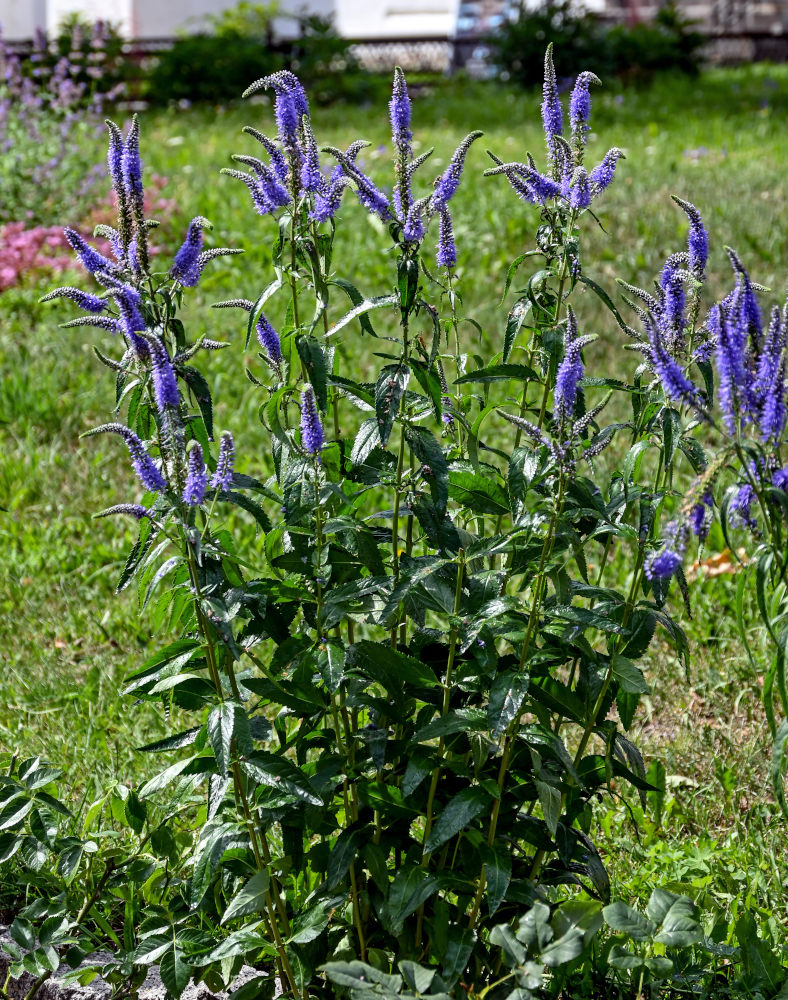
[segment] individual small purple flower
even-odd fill
[[[64,231],[66,239],[77,255],[80,261],[87,271],[94,275],[99,271],[115,272],[115,267],[111,261],[93,248],[74,230],[67,227]]]
[[[324,444],[324,434],[317,408],[312,386],[308,384],[301,393],[301,437],[302,445],[309,454],[318,455]]]
[[[563,112],[558,91],[557,81],[552,56],[552,42],[547,47],[544,66],[543,100],[541,105],[542,119],[548,151],[550,158],[554,158],[554,137],[563,133]]]
[[[753,529],[757,527],[757,523],[752,513],[752,507],[756,499],[754,489],[748,482],[738,488],[730,501],[729,510],[733,523]]]
[[[436,251],[436,260],[439,265],[449,270],[455,267],[457,260],[457,254],[453,231],[452,220],[448,209],[443,205],[440,210],[439,229],[439,236]]]
[[[403,71],[400,67],[395,67],[392,94],[389,106],[393,143],[402,155],[409,153],[412,136],[410,129],[411,115],[411,104]]]
[[[281,344],[279,336],[264,314],[261,311],[256,324],[256,330],[259,343],[265,352],[269,360],[278,368],[281,364],[283,359],[281,348]]]
[[[207,485],[208,477],[207,470],[205,466],[202,448],[198,443],[194,442],[190,449],[188,457],[188,470],[182,498],[184,503],[190,506],[199,506],[203,501]]]
[[[225,431],[221,437],[220,448],[215,471],[210,481],[210,488],[225,491],[229,490],[232,483],[234,459],[234,442],[231,433]]]
[[[107,301],[97,296],[70,286],[67,286],[56,289],[41,298],[41,302],[48,301],[58,297],[67,297],[73,300],[78,307],[83,310],[92,314],[98,314],[103,312],[107,306]]]
[[[554,395],[554,417],[557,423],[563,423],[571,419],[574,413],[578,387],[584,371],[581,353],[583,342],[578,336],[576,317],[571,307],[568,307],[566,328],[564,340],[564,356],[556,372]]]
[[[700,213],[694,205],[673,195],[673,200],[687,215],[690,225],[687,244],[689,257],[689,266],[692,273],[697,280],[702,280],[704,275],[709,251],[709,241],[708,234],[703,224]]]
[[[208,225],[207,220],[199,216],[190,221],[185,239],[175,256],[173,264],[170,270],[171,277],[179,281],[184,287],[193,287],[197,285],[201,274],[201,269],[198,263],[204,240],[203,231]]]
[[[590,172],[589,177],[592,193],[592,197],[595,197],[609,186],[613,179],[618,161],[624,156],[623,152],[619,149],[614,147],[608,151],[602,161]]]

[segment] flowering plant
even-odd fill
[[[192,714],[194,724],[142,750],[179,756],[126,798],[125,815],[139,841],[129,858],[103,857],[89,869],[100,883],[70,920],[63,897],[22,912],[16,938],[31,944],[40,982],[53,964],[47,947],[92,951],[95,891],[122,897],[124,933],[108,976],[133,982],[154,962],[174,997],[194,978],[216,987],[234,982],[245,960],[258,971],[234,996],[416,996],[521,1000],[545,989],[572,994],[592,951],[603,982],[660,983],[684,970],[680,949],[702,943],[697,913],[689,899],[657,891],[647,920],[614,903],[598,843],[593,802],[626,782],[642,797],[654,789],[629,731],[647,683],[643,662],[658,626],[686,660],[685,634],[664,608],[666,579],[678,571],[688,523],[702,529],[714,480],[734,454],[766,517],[784,509],[763,486],[785,418],[784,333],[779,316],[761,333],[754,286],[734,255],[737,286],[696,334],[708,241],[698,211],[680,202],[690,221],[689,249],[669,259],[655,295],[633,288],[645,333],[632,329],[580,260],[582,229],[614,176],[622,152],[613,148],[590,172],[585,166],[594,75],[582,72],[570,96],[568,138],[548,48],[542,109],[547,163],[494,161],[487,174],[503,177],[539,220],[536,241],[510,267],[506,293],[522,267],[533,264],[490,357],[473,367],[462,345],[450,207],[478,131],[467,135],[428,194],[414,193],[414,177],[431,153],[414,154],[408,84],[397,70],[390,105],[395,182],[391,199],[360,167],[360,139],[343,150],[318,145],[305,92],[292,72],[275,73],[249,89],[273,88],[277,137],[247,127],[266,159],[239,153],[229,175],[247,185],[256,211],[276,223],[272,278],[254,302],[236,298],[216,305],[245,312],[247,341],[257,334],[260,365],[247,373],[261,393],[260,417],[271,438],[271,460],[256,477],[237,470],[249,460],[226,431],[216,445],[210,387],[194,358],[229,345],[188,336],[178,311],[212,257],[238,251],[205,248],[206,219],[195,216],[168,268],[151,254],[137,120],[125,135],[109,121],[109,171],[120,208],[117,227],[99,227],[112,249],[104,255],[70,228],[66,236],[99,293],[64,286],[46,298],[68,298],[86,314],[63,325],[94,327],[112,335],[116,357],[95,351],[116,378],[115,419],[86,433],[114,433],[125,445],[143,494],[97,515],[127,515],[140,523],[118,587],[135,582],[156,626],[176,635],[128,677],[128,694]],[[346,190],[382,222],[393,264],[390,287],[370,298],[334,269],[334,235]],[[583,334],[569,297],[583,290],[598,296],[644,356],[631,382],[588,373],[595,337]],[[686,374],[692,364],[710,378],[709,357],[717,350],[724,418],[761,436],[708,463],[693,436],[709,417],[711,391],[698,389]],[[350,362],[357,336],[384,362],[372,381],[361,378]],[[241,547],[233,540],[234,507],[257,523],[261,543]],[[613,392],[630,397],[631,421],[602,422]],[[682,455],[702,474],[684,498],[677,486]],[[21,809],[8,820],[12,838],[39,837]],[[680,506],[668,543],[659,539],[659,511]],[[263,310],[275,295],[287,302],[279,331]],[[605,473],[598,456],[615,440],[621,458]],[[746,494],[726,507],[751,519]],[[338,288],[352,307],[340,316],[332,300]],[[41,809],[32,785],[13,792]],[[437,220],[435,263],[424,244]],[[764,589],[775,564],[764,560]]]

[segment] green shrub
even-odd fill
[[[357,100],[367,95],[368,82],[352,55],[347,42],[336,34],[328,21],[315,15],[299,19],[300,31],[298,38],[286,45],[274,44],[271,20],[275,11],[273,7],[242,3],[232,10],[212,19],[211,31],[182,37],[170,48],[159,55],[146,83],[145,96],[154,103],[185,100],[216,103],[236,99],[252,80],[284,68],[292,69],[312,85],[313,98],[319,103],[329,103],[336,99]]]
[[[492,39],[493,57],[502,71],[515,82],[525,86],[535,86],[541,82],[541,56],[547,43],[551,41],[562,49],[562,69],[570,76],[589,66],[598,75],[648,76],[659,70],[679,70],[690,74],[697,71],[703,35],[690,29],[691,24],[672,3],[664,4],[653,23],[605,28],[594,15],[579,10],[568,0],[550,0],[535,11],[521,8],[517,19],[504,25]]]

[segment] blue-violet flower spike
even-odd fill
[[[317,408],[312,385],[307,385],[301,394],[301,434],[303,447],[309,454],[317,455],[323,446],[324,440],[324,434]]]
[[[199,506],[203,501],[206,489],[208,476],[204,461],[202,447],[196,442],[191,445],[188,457],[188,472],[183,494],[183,502],[190,506]]]

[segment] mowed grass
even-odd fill
[[[66,303],[37,304],[46,282],[0,295],[0,505],[8,509],[0,515],[0,751],[44,755],[65,766],[68,796],[75,804],[98,795],[109,782],[137,783],[145,777],[148,761],[133,748],[165,734],[175,723],[153,708],[119,696],[123,677],[156,647],[132,591],[114,597],[114,585],[134,536],[125,521],[91,521],[92,512],[137,496],[121,442],[108,436],[80,442],[80,433],[112,418],[113,378],[92,354],[92,343],[113,347],[90,331],[56,329],[75,313]],[[600,228],[587,219],[583,256],[585,270],[622,305],[614,279],[649,286],[667,254],[682,248],[687,226],[670,193],[698,205],[711,232],[715,294],[730,282],[722,245],[731,244],[778,302],[788,276],[787,146],[788,69],[764,66],[709,73],[698,79],[664,78],[645,91],[605,88],[595,91],[591,165],[612,145],[626,150],[615,183],[597,204]],[[779,923],[785,922],[786,839],[770,795],[768,734],[758,701],[759,680],[735,632],[731,578],[693,583],[694,619],[685,620],[694,652],[688,679],[667,644],[657,648],[649,667],[653,693],[640,710],[638,743],[664,761],[670,778],[666,818],[659,829],[643,816],[639,832],[617,799],[599,808],[609,833],[604,844],[616,892],[638,895],[665,881],[732,900],[746,883],[755,905]],[[189,218],[200,213],[214,222],[210,245],[242,247],[246,256],[211,264],[198,290],[188,295],[184,318],[192,339],[203,333],[232,343],[229,349],[201,360],[215,393],[217,426],[236,433],[241,466],[258,474],[269,469],[269,442],[256,414],[261,397],[243,376],[245,363],[263,376],[253,350],[244,352],[245,320],[240,312],[209,310],[209,303],[234,296],[254,299],[269,279],[274,224],[255,215],[241,183],[218,174],[233,152],[256,153],[255,142],[240,132],[244,123],[271,131],[271,104],[260,102],[240,107],[142,114],[146,169],[169,178],[163,194],[178,205],[162,236],[170,254]],[[415,88],[414,122],[418,153],[434,144],[435,154],[421,173],[425,192],[465,133],[480,127],[486,134],[472,149],[454,211],[464,312],[481,326],[464,325],[465,349],[473,355],[482,337],[487,352],[501,343],[507,308],[499,305],[509,261],[532,244],[539,211],[518,201],[502,178],[483,178],[487,148],[505,160],[543,157],[538,95],[459,80]],[[392,264],[387,234],[347,196],[334,254],[336,272],[370,295],[389,290]],[[383,187],[392,184],[386,103],[374,106],[312,109],[320,143],[345,147],[358,136],[370,140],[363,165]],[[593,372],[626,377],[636,365],[611,317],[588,292],[575,297],[584,331],[601,334],[587,358]],[[339,349],[346,365],[371,374],[377,348],[349,328]],[[753,656],[764,669],[765,645],[751,614]],[[335,289],[332,319],[347,306]],[[283,321],[283,302],[269,311],[274,324]],[[249,546],[260,546],[246,527]]]

